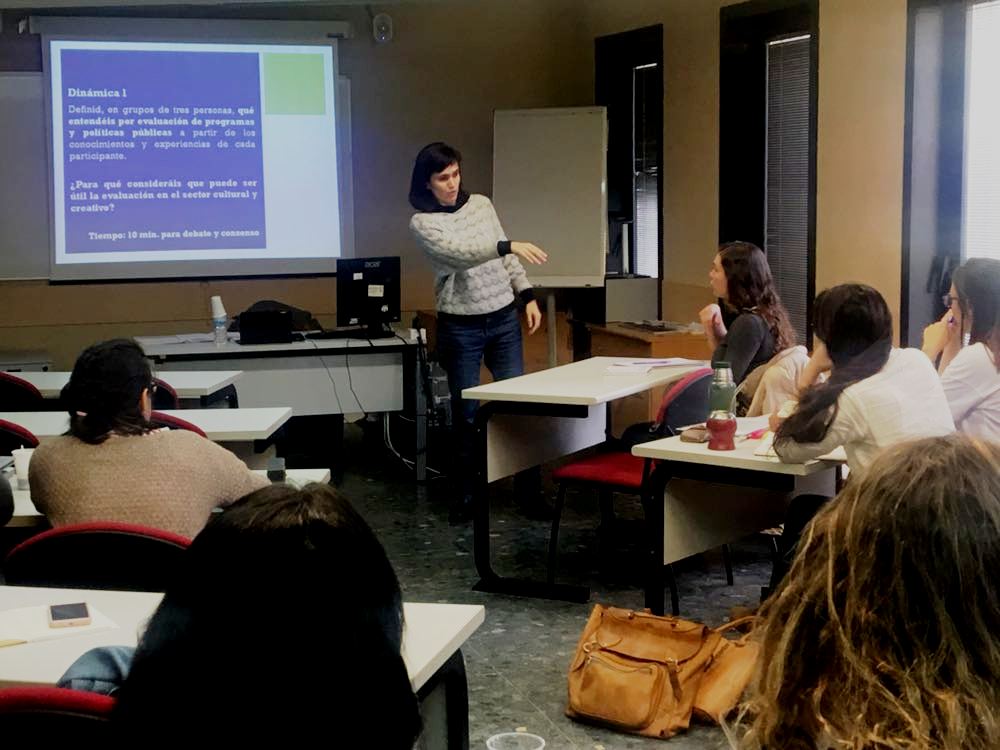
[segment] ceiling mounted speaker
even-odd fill
[[[393,40],[393,22],[390,16],[385,13],[380,13],[375,15],[372,21],[373,25],[373,37],[377,43],[387,43]]]

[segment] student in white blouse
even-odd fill
[[[772,426],[777,428],[773,448],[783,461],[793,463],[804,462],[844,446],[854,481],[859,477],[883,450],[911,439],[948,435],[954,431],[954,423],[939,379],[927,358],[916,349],[895,349],[892,345],[892,316],[879,291],[861,284],[844,284],[822,292],[815,301],[815,349],[800,378],[800,398],[798,406],[786,420],[772,418]],[[789,506],[780,543],[782,553],[772,572],[771,591],[783,578],[803,529],[829,498],[805,494],[796,498]],[[830,373],[825,382],[820,382],[820,375]]]
[[[844,446],[851,472],[863,471],[881,450],[908,439],[946,435],[955,429],[941,384],[928,360],[916,350],[892,348],[892,318],[886,302],[877,290],[861,284],[845,284],[822,292],[815,301],[815,348],[800,378],[800,401],[795,411],[778,426],[774,449],[785,462],[803,462]],[[817,384],[820,374],[830,372],[826,382]]]
[[[954,273],[950,292],[944,299],[948,311],[941,320],[927,327],[924,332],[923,351],[933,361],[937,361],[943,388],[957,428],[964,433],[987,440],[1000,441],[1000,260],[977,258],[968,261]],[[970,345],[962,347],[967,335]]]

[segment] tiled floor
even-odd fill
[[[349,465],[340,487],[373,526],[388,551],[408,600],[485,604],[486,622],[464,647],[469,683],[471,748],[482,750],[489,735],[522,727],[545,738],[549,750],[608,748],[667,748],[688,750],[729,747],[720,729],[698,727],[668,742],[634,737],[574,723],[565,717],[566,669],[592,605],[490,595],[471,590],[477,579],[473,563],[471,525],[449,526],[442,481],[431,482],[425,490],[418,490],[406,473],[377,450],[364,450],[349,427],[345,450]],[[637,566],[638,545],[640,507],[624,495],[615,499],[620,520],[615,529],[615,553],[603,571],[598,563],[596,530],[597,499],[585,493],[569,494],[560,537],[560,576],[563,581],[586,583],[593,587],[592,601],[630,607],[643,606]],[[734,546],[735,587],[726,586],[721,554],[692,560],[679,571],[682,615],[714,625],[726,621],[733,605],[754,605],[769,571],[766,541],[752,538]],[[494,504],[495,560],[501,572],[543,576],[548,524],[521,518],[509,498],[509,488],[500,484]],[[377,455],[378,461],[360,458]]]

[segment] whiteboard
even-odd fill
[[[548,252],[549,262],[539,266],[525,264],[530,280],[537,286],[553,288],[599,286],[604,284],[608,240],[606,168],[607,138],[607,115],[604,107],[497,110],[494,115],[493,200],[507,238],[532,242]]]
[[[2,175],[0,179],[0,279],[49,278],[48,174],[42,73],[0,73],[0,140],[4,148]]]

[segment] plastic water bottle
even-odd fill
[[[227,342],[227,318],[223,317],[213,317],[214,343],[215,341],[216,346],[224,346]]]
[[[227,339],[228,318],[220,296],[211,296],[211,303],[212,319],[215,345],[220,347],[226,345]]]

